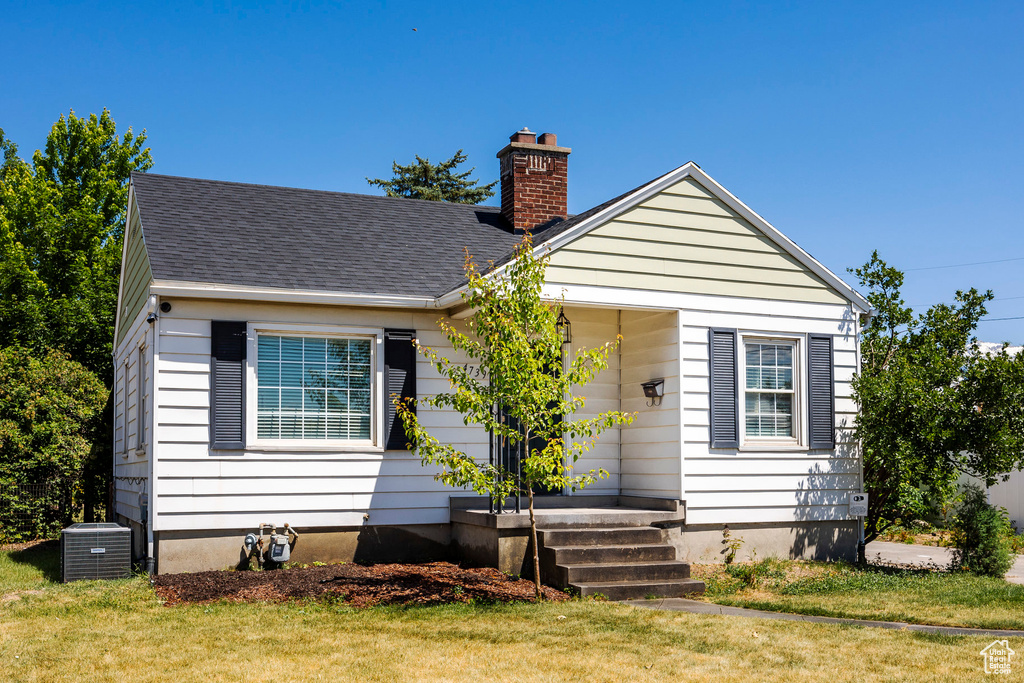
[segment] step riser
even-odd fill
[[[567,548],[544,548],[543,550],[554,563],[564,565],[643,562],[676,560],[676,555],[674,547],[666,545],[642,545],[633,547],[603,547],[599,546]]]
[[[605,586],[591,586],[585,585],[573,586],[583,597],[602,595],[610,600],[620,600],[643,599],[651,597],[663,598],[678,597],[703,593],[706,585],[701,581],[687,580],[686,581],[642,584],[628,584]]]
[[[570,584],[592,582],[628,581],[651,581],[685,579],[690,578],[690,568],[688,564],[682,562],[664,565],[642,564],[612,566],[588,565],[567,567],[559,566],[564,578],[564,583]]]
[[[667,530],[651,527],[629,527],[614,529],[563,529],[555,530],[549,529],[539,530],[542,545],[550,547],[565,546],[600,546],[609,545],[620,546],[667,543],[668,539]]]

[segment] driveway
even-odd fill
[[[948,566],[952,557],[952,551],[947,548],[931,546],[874,541],[866,545],[866,556],[869,561],[878,558],[883,561],[924,566],[929,565]],[[1004,578],[1009,582],[1024,585],[1024,555],[1017,555],[1015,562]]]

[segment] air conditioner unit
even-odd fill
[[[115,523],[76,523],[63,530],[61,536],[62,579],[64,583],[77,580],[114,579],[129,578],[131,571],[131,529]]]

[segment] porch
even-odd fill
[[[684,501],[623,495],[535,496],[534,513],[537,520],[541,578],[547,584],[576,590],[582,595],[600,594],[612,599],[625,599],[650,596],[671,597],[703,592],[703,582],[691,580],[689,564],[678,561],[673,536],[678,537],[685,520]],[[486,498],[452,496],[450,500],[452,549],[463,562],[477,566],[492,566],[511,575],[533,576],[529,511],[495,513],[490,511]]]

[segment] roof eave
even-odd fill
[[[422,308],[433,309],[438,307],[438,298],[431,296],[420,296],[374,293],[340,292],[230,285],[218,283],[154,280],[150,292],[161,296],[206,299],[223,299],[255,301],[277,303],[294,303],[399,308]]]

